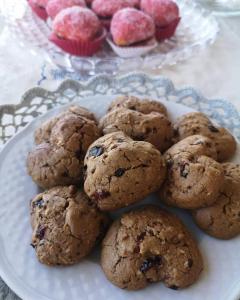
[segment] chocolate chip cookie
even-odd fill
[[[95,122],[96,123],[95,115],[83,107],[74,105],[72,106],[71,106],[66,110],[62,112],[58,115],[43,123],[40,127],[36,129],[35,134],[35,143],[38,144],[49,142],[52,130],[52,129],[57,123],[60,120],[66,116],[72,115],[76,117],[84,117],[84,118]]]
[[[215,144],[212,140],[207,137],[200,135],[194,135],[187,137],[175,144],[165,152],[164,156],[165,156],[166,160],[168,160],[172,158],[177,155],[181,154],[183,152],[187,152],[193,155],[204,155],[212,158],[216,160],[217,158],[217,153],[216,149]]]
[[[131,110],[140,112],[144,114],[148,114],[152,112],[157,112],[167,116],[167,110],[166,108],[161,102],[149,99],[140,99],[134,96],[119,96],[112,102],[107,111],[111,111],[118,108],[126,108]]]
[[[104,134],[118,131],[122,131],[133,139],[138,140],[146,141],[152,144],[159,150],[162,152],[169,148],[172,144],[173,130],[171,123],[168,118],[164,115],[160,113],[156,112],[151,112],[147,114],[136,111],[130,109],[122,108],[118,108],[111,111],[100,120],[100,127]]]
[[[240,166],[232,163],[225,163],[223,165],[225,177],[224,185],[218,198],[214,205],[194,211],[193,216],[195,222],[203,231],[212,236],[221,239],[229,239],[234,237],[240,233]]]
[[[143,288],[149,283],[162,281],[168,287],[175,290],[186,287],[194,283],[198,278],[203,268],[203,263],[202,258],[196,243],[189,232],[178,218],[171,214],[158,208],[157,206],[147,206],[123,215],[120,219],[115,221],[110,228],[102,244],[101,262],[102,268],[107,278],[114,284],[119,287],[124,289],[135,290]]]
[[[102,238],[104,233],[107,228],[109,221],[108,217],[97,209],[90,201],[84,192],[79,190],[73,186],[67,187],[55,187],[36,196],[31,203],[31,222],[33,230],[32,239],[32,245],[36,252],[37,257],[41,263],[48,265],[70,265],[76,263],[89,254],[97,242]]]
[[[225,128],[214,126],[210,120],[209,120],[207,116],[202,113],[198,112],[193,112],[182,116],[178,120],[174,126],[174,131],[175,135],[174,138],[175,142],[183,139],[191,135],[200,134],[209,137],[215,144],[218,156],[218,161],[224,161],[232,157],[236,150],[236,142],[233,136]]]
[[[194,209],[211,205],[215,202],[220,193],[220,189],[223,183],[224,179],[223,169],[220,163],[217,162],[211,158],[203,155],[199,156],[194,155],[188,152],[182,152],[170,158],[166,161],[168,170],[167,173],[167,177],[159,193],[160,199],[169,205],[187,209]]]
[[[151,193],[157,190],[161,185],[165,177],[166,169],[164,160],[160,153],[154,146],[149,143],[140,141],[135,141],[121,132],[116,132],[104,136],[95,141],[89,148],[84,161],[86,171],[85,176],[84,189],[87,194],[98,206],[102,210],[113,210],[124,207],[141,200]]]

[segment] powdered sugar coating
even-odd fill
[[[101,26],[100,22],[95,13],[90,10],[86,8],[82,8],[78,6],[72,6],[74,7],[67,8],[61,11],[55,18],[53,22],[53,29],[54,33],[60,37],[71,40],[84,41],[89,41],[95,39],[97,35],[101,30]]]
[[[98,15],[102,17],[112,17],[115,13],[121,9],[129,7],[134,7],[136,0],[94,0],[92,3],[92,8],[94,12]]]
[[[111,29],[110,29],[114,42],[119,46],[125,46],[133,44],[139,42],[144,41],[154,36],[155,30],[155,26],[152,18],[148,15],[136,9],[132,8],[127,8],[119,11],[114,15],[111,24]]]
[[[33,3],[41,7],[45,8],[49,0],[36,0],[32,1],[35,2]]]
[[[144,12],[148,14],[154,19],[156,26],[162,27],[166,26],[170,23],[179,18],[179,9],[177,5],[174,1],[170,0],[141,0],[141,8]]]
[[[69,7],[75,6],[86,7],[86,4],[84,0],[48,0],[48,2],[46,8],[47,13],[53,20],[57,14],[62,10]]]

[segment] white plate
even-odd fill
[[[7,143],[0,154],[0,235],[0,274],[5,282],[21,297],[25,300],[81,300],[129,300],[157,299],[198,300],[235,300],[240,289],[240,276],[239,259],[240,237],[227,241],[222,241],[211,238],[201,232],[193,223],[188,215],[182,212],[177,213],[197,238],[202,253],[204,258],[205,268],[198,282],[189,288],[179,291],[174,291],[167,288],[161,283],[149,285],[146,289],[135,292],[130,292],[119,289],[108,282],[101,270],[97,251],[92,255],[77,265],[63,268],[59,267],[46,267],[37,261],[34,251],[30,246],[31,230],[29,222],[29,200],[39,191],[26,172],[25,163],[28,151],[33,148],[33,134],[35,129],[41,122],[58,113],[63,108],[57,108],[36,119]],[[114,96],[99,96],[81,99],[79,103],[95,112],[99,118],[104,112]],[[182,105],[169,102],[165,102],[172,120],[179,116],[193,110]],[[239,149],[234,161],[239,161]],[[152,200],[154,195],[147,200]]]

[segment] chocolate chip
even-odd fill
[[[215,133],[219,132],[219,130],[211,124],[208,126],[208,127],[210,131]]]
[[[190,165],[187,163],[183,163],[181,164],[180,165],[180,173],[181,177],[187,178],[187,177],[189,173],[187,169],[186,171],[186,167]]]
[[[130,106],[129,109],[132,110],[136,110],[136,107],[134,106]]]
[[[40,199],[34,202],[34,204],[35,208],[37,205],[37,207],[42,208],[44,204],[44,200],[42,199]]]
[[[193,265],[193,260],[192,259],[188,259],[188,262],[187,263],[189,268],[191,268]]]
[[[114,174],[116,177],[120,177],[125,173],[125,169],[121,168],[120,168],[116,170]]]
[[[92,156],[97,157],[103,154],[104,151],[102,147],[100,146],[96,146],[94,147],[89,150],[89,155]]]
[[[176,290],[180,289],[179,288],[179,287],[175,285],[172,285],[168,287],[171,289]]]
[[[95,200],[96,201],[98,201],[106,198],[110,196],[110,192],[102,190],[103,191],[97,191],[93,194],[91,198]]]
[[[44,237],[45,233],[45,228],[41,225],[40,225],[37,230],[36,235],[36,237],[40,239],[41,241]]]
[[[34,249],[35,249],[35,245],[32,243],[29,245]]]
[[[137,241],[140,241],[138,242],[143,241],[144,237],[146,236],[146,232],[142,232],[138,237],[137,235]]]
[[[122,139],[118,139],[117,142],[120,143],[124,142],[124,140]]]
[[[143,273],[147,272],[150,269],[155,266],[160,266],[162,263],[162,257],[160,256],[152,256],[154,257],[147,258],[147,259],[143,261],[142,265],[140,267],[140,271]]]

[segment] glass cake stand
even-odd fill
[[[121,72],[161,68],[167,65],[173,65],[179,62],[187,59],[197,52],[213,43],[217,36],[219,29],[218,24],[214,16],[208,11],[204,9],[195,2],[187,0],[177,0],[181,14],[181,20],[175,35],[172,38],[161,43],[152,51],[146,55],[129,59],[121,58],[114,53],[106,43],[102,50],[92,57],[80,57],[72,56],[64,52],[48,40],[49,35],[51,30],[48,24],[34,15],[28,5],[26,0],[0,0],[0,12],[3,16],[9,28],[11,33],[21,40],[24,50],[38,48],[42,49],[46,57],[58,66],[68,71],[80,72],[84,76],[90,76],[103,73],[108,74],[114,74]]]

